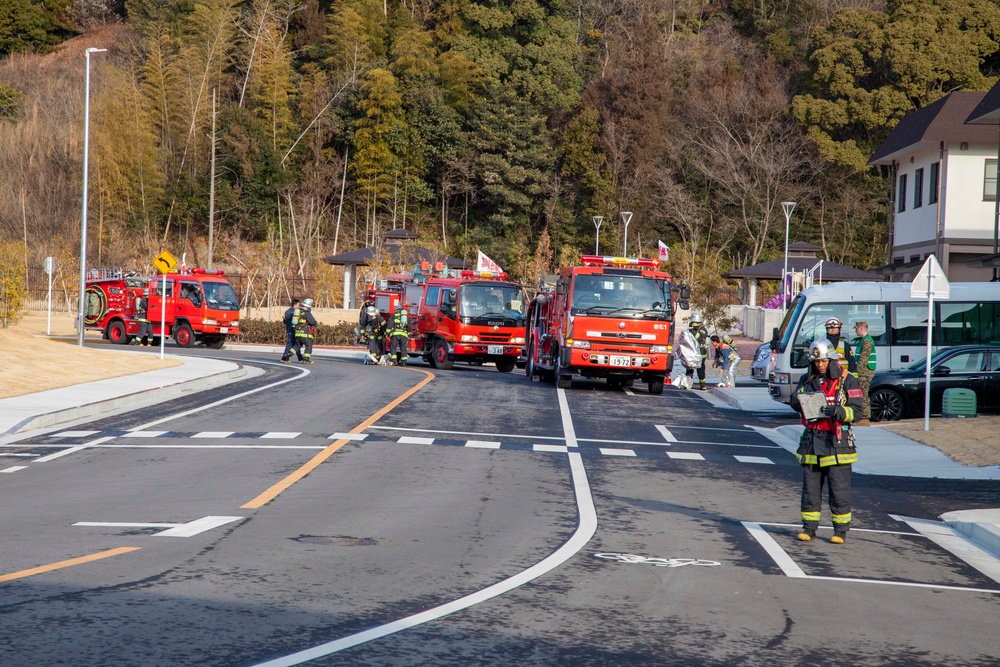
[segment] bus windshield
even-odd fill
[[[779,349],[783,350],[787,347],[793,327],[789,325],[798,319],[805,304],[805,299],[800,294],[795,296],[792,302],[791,307],[786,313],[780,325],[777,338],[780,342]]]
[[[671,315],[670,286],[666,280],[638,276],[596,275],[579,275],[574,278],[571,307],[573,314],[604,315],[663,318],[669,319]]]

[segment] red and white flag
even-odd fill
[[[659,241],[659,253],[658,257],[660,262],[665,262],[669,261],[669,247],[661,241]]]
[[[479,271],[491,271],[500,273],[504,270],[495,262],[483,253],[481,251],[477,251],[478,255],[476,270]]]

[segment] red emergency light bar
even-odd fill
[[[659,265],[657,259],[634,258],[589,255],[581,255],[581,261],[584,266],[601,266],[630,265],[655,268]]]
[[[198,274],[213,275],[224,276],[224,270],[207,271],[202,268],[192,268],[190,271],[191,274]]]
[[[508,275],[506,272],[482,271],[462,270],[459,275],[462,277],[496,278],[503,279],[507,279]]]

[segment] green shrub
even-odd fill
[[[286,341],[286,332],[284,323],[280,321],[271,321],[259,319],[241,318],[240,323],[240,333],[235,342],[250,344],[284,345]],[[316,328],[314,346],[353,346],[355,341],[355,326],[347,321],[329,327],[320,322]]]

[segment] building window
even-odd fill
[[[898,212],[902,212],[906,210],[907,182],[907,175],[902,173],[899,177],[898,193],[897,191]],[[994,180],[996,173],[996,169],[994,164]]]
[[[940,167],[940,162],[935,162],[930,167],[930,177],[928,203],[930,204],[934,204],[938,203],[939,175]]]
[[[986,159],[985,164],[983,201],[995,201],[997,188],[997,159]]]
[[[914,188],[914,201],[913,205],[914,209],[921,207],[923,203],[922,199],[923,197],[923,189],[924,169],[920,168],[915,171]]]

